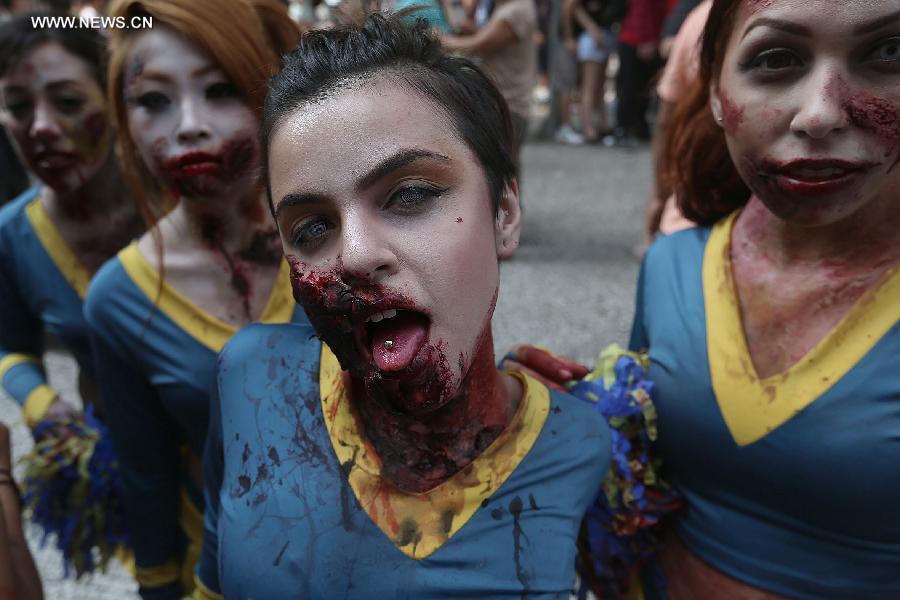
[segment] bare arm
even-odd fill
[[[443,45],[447,50],[459,52],[466,54],[488,54],[518,42],[518,37],[510,26],[504,20],[491,20],[474,34],[465,36],[449,35],[441,35],[440,38]]]
[[[564,0],[562,6],[562,12],[561,16],[563,29],[563,36],[565,41],[568,42],[574,41],[574,25],[575,11],[576,7],[580,7],[580,0]]]
[[[22,528],[20,503],[11,477],[11,454],[9,432],[5,425],[0,424],[0,483],[0,509],[2,513],[0,517],[0,576],[0,599],[41,600],[43,596],[40,580]]]

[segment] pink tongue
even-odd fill
[[[428,322],[424,316],[414,312],[401,312],[395,317],[384,320],[373,326],[374,330],[372,338],[372,354],[375,362],[379,369],[386,372],[399,371],[407,367],[411,362],[426,339]]]

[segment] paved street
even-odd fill
[[[523,194],[525,209],[522,246],[513,260],[503,265],[501,289],[494,321],[495,345],[501,353],[513,343],[528,341],[568,354],[588,364],[603,345],[615,341],[626,343],[633,310],[632,305],[638,266],[633,250],[639,243],[645,200],[651,184],[649,151],[610,149],[599,147],[570,147],[546,143],[526,145],[523,156]],[[30,531],[32,544],[44,582],[48,600],[135,598],[135,585],[117,566],[108,573],[77,582],[63,580],[58,556],[51,548],[39,549],[40,532]],[[8,398],[0,397],[0,421],[17,424],[13,431],[14,455],[19,456],[30,448],[30,436],[20,422],[20,410]],[[48,358],[51,380],[69,398],[74,388],[75,368],[70,359],[54,354]]]

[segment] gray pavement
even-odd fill
[[[601,347],[612,342],[626,343],[633,311],[633,301],[638,265],[633,249],[639,244],[644,205],[651,184],[649,151],[565,146],[548,143],[527,144],[523,152],[523,196],[525,208],[522,244],[516,256],[501,267],[501,288],[494,320],[494,340],[499,355],[514,343],[525,342],[545,346],[591,364]],[[59,556],[50,545],[40,548],[40,532],[29,526],[29,538],[44,584],[46,597],[51,600],[114,599],[136,598],[135,585],[117,564],[106,574],[93,575],[77,582],[63,578]],[[72,359],[55,352],[47,356],[49,377],[65,398],[77,402],[76,368]],[[14,457],[19,457],[31,448],[30,436],[21,422],[19,407],[0,392],[0,420],[13,426]]]

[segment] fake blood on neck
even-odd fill
[[[443,342],[428,339],[427,319],[408,298],[378,285],[350,286],[343,279],[340,265],[333,270],[316,270],[289,255],[294,296],[303,307],[320,337],[334,352],[346,374],[352,401],[367,435],[383,464],[383,476],[403,491],[420,493],[430,490],[469,464],[503,431],[514,413],[500,375],[495,369],[489,312],[471,360],[462,355],[457,358],[462,380],[457,386]],[[366,328],[366,318],[387,310],[409,311],[409,315],[399,315],[396,323]],[[395,337],[398,347],[384,348],[389,335]]]

